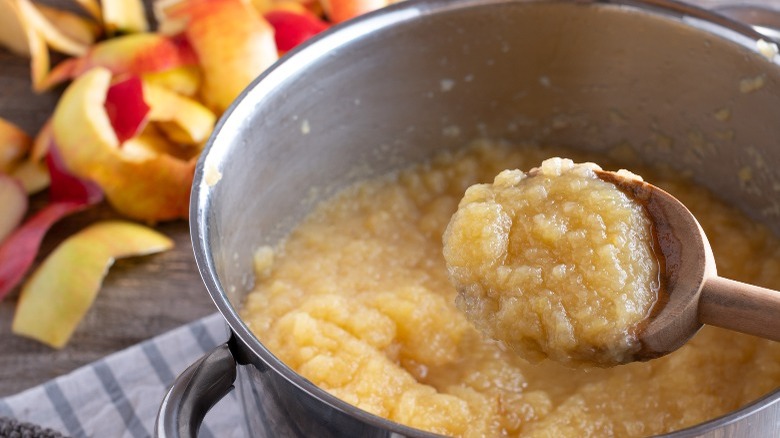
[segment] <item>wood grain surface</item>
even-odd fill
[[[170,252],[146,257],[121,260],[110,270],[98,298],[68,345],[59,351],[11,334],[10,326],[18,295],[18,289],[0,303],[0,396],[9,395],[68,372],[87,363],[215,311],[196,270],[186,221],[161,224],[157,228],[174,239],[177,247]],[[57,98],[57,92],[37,95],[31,91],[28,60],[12,55],[0,48],[0,116],[18,124],[33,136],[51,113]],[[97,220],[118,217],[107,205],[102,206],[70,217],[57,224],[46,237],[36,264],[67,236]],[[707,7],[752,3],[780,9],[780,0],[693,0],[692,2]],[[33,207],[45,204],[46,194],[34,197]],[[45,0],[49,4],[73,4],[64,0]]]

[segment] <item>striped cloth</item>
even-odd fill
[[[11,417],[58,431],[72,437],[122,437],[143,438],[152,436],[157,411],[166,391],[179,373],[205,353],[227,340],[228,330],[220,314],[214,314],[109,356],[41,385],[12,396],[0,399],[0,417]],[[235,393],[231,392],[209,412],[200,433],[201,437],[244,437],[243,421],[237,421],[242,412]]]

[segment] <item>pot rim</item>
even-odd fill
[[[207,215],[211,201],[211,185],[206,182],[207,169],[218,169],[224,160],[231,138],[254,108],[291,75],[353,40],[388,27],[440,12],[495,4],[514,3],[526,4],[543,3],[551,4],[558,3],[613,6],[664,17],[699,29],[758,53],[756,42],[766,38],[749,26],[705,9],[673,0],[407,0],[335,26],[316,36],[292,50],[267,69],[250,84],[229,107],[218,121],[198,161],[194,175],[190,206],[190,224],[192,245],[197,266],[211,299],[244,349],[253,353],[249,358],[253,365],[271,369],[300,390],[317,400],[373,426],[411,437],[436,437],[440,435],[413,428],[372,414],[342,400],[321,389],[286,365],[256,338],[231,304],[225,291],[218,280],[214,261],[209,249],[210,230],[207,226]],[[780,387],[766,395],[737,410],[699,424],[663,435],[671,437],[697,436],[706,431],[736,422],[764,408],[780,403]]]

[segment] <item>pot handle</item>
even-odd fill
[[[236,375],[236,362],[226,342],[216,348],[191,365],[181,374],[177,378],[163,400],[157,418],[155,428],[155,437],[162,438],[195,438],[206,414],[215,404],[232,390]]]

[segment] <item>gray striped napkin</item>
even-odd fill
[[[152,436],[157,411],[167,389],[179,373],[204,354],[228,339],[228,330],[220,314],[214,314],[114,354],[46,383],[0,400],[0,416],[11,417],[58,431],[74,438],[85,437],[122,437],[143,438]],[[232,392],[213,408],[206,417],[200,437],[244,437],[243,422],[238,420],[242,411],[238,403],[236,395]]]

